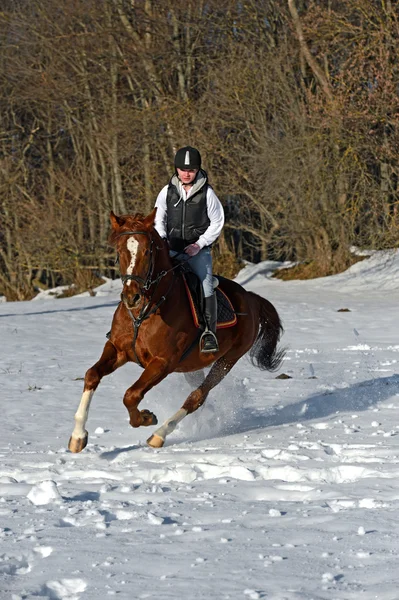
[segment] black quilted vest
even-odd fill
[[[201,177],[198,183],[194,183],[194,191],[186,201],[180,198],[179,190],[176,186],[178,181],[176,176],[173,176],[169,184],[166,201],[167,207],[167,235],[170,248],[175,251],[180,252],[188,245],[196,242],[201,235],[206,231],[210,224],[207,212],[207,203],[206,199],[208,186],[206,174],[203,170],[199,172],[206,177]]]

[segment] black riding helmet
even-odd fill
[[[199,169],[201,166],[201,157],[200,153],[197,149],[190,146],[186,146],[178,150],[176,154],[174,163],[176,168],[183,169]]]

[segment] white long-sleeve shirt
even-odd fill
[[[207,204],[207,212],[210,224],[206,231],[202,234],[196,242],[202,248],[211,245],[219,236],[224,224],[224,213],[223,206],[212,188],[208,185],[206,198]],[[157,211],[155,221],[155,228],[161,237],[167,238],[167,203],[166,203],[168,188],[167,184],[159,193],[155,204]],[[193,187],[186,192],[181,182],[178,182],[181,201],[185,202],[190,197]]]

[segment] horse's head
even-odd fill
[[[116,247],[118,255],[123,289],[121,297],[127,308],[131,310],[138,308],[143,301],[143,297],[147,295],[153,282],[156,257],[156,251],[162,249],[164,244],[154,228],[156,208],[146,217],[140,214],[118,216],[111,212],[110,217],[112,228],[109,240]]]

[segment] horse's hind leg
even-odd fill
[[[85,428],[88,417],[89,408],[92,397],[102,378],[127,362],[125,358],[120,358],[114,345],[109,341],[107,341],[99,361],[86,372],[85,377],[84,389],[78,409],[75,415],[75,426],[69,441],[68,447],[71,452],[77,453],[81,451],[86,447],[88,439],[88,433]]]
[[[189,395],[182,407],[189,414],[197,410],[205,401],[210,391],[219,384],[237,362],[237,359],[230,360],[223,356],[215,362],[207,376],[201,385]]]
[[[236,363],[239,358],[229,359],[223,356],[215,362],[207,376],[198,388],[191,393],[186,400],[181,409],[175,413],[172,417],[166,420],[163,424],[147,441],[148,445],[155,448],[162,447],[165,441],[167,435],[173,432],[177,425],[184,417],[198,409],[205,401],[211,389],[218,385]]]

